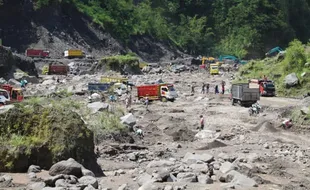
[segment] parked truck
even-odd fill
[[[275,96],[275,86],[273,81],[269,80],[264,80],[252,79],[249,81],[250,85],[250,86],[254,86],[255,88],[259,88],[260,95],[263,96]]]
[[[67,75],[69,71],[69,66],[65,65],[56,65],[48,64],[50,65],[45,65],[42,69],[42,74],[45,75],[50,75],[54,74],[59,75]]]
[[[216,64],[210,64],[210,74],[213,75],[218,75],[219,73],[219,66]]]
[[[13,86],[6,84],[2,85],[0,85],[0,106],[15,102],[19,102],[23,101],[24,97],[23,94],[22,89],[17,88],[13,88]]]
[[[111,86],[111,84],[107,83],[88,83],[88,91],[102,91],[100,92],[107,91]]]
[[[255,103],[259,100],[260,100],[260,95],[259,88],[250,88],[250,87],[249,83],[241,83],[237,84],[233,84],[231,88],[231,101],[233,106],[236,102],[237,103],[242,106],[249,106]]]
[[[137,93],[138,99],[143,99],[147,97],[150,99],[148,100],[160,100],[165,102],[166,100],[174,101],[178,96],[172,84],[151,84],[153,85],[149,85],[137,86]]]
[[[43,58],[47,58],[49,57],[49,53],[51,52],[39,49],[27,49],[25,53],[25,54],[27,57],[31,57],[35,58],[33,57]]]
[[[81,58],[85,57],[85,53],[81,50],[75,49],[72,49],[64,51],[64,57],[66,58],[70,58],[68,59],[73,58]]]

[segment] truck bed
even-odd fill
[[[249,84],[245,83],[246,84],[236,84],[232,85],[232,91],[231,89],[232,97],[233,99],[238,100],[242,102],[255,102],[259,100],[260,98],[259,88],[249,88]]]

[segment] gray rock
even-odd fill
[[[9,182],[13,181],[13,178],[11,176],[6,174],[6,175],[1,176],[3,177],[5,181],[9,181]]]
[[[0,178],[0,183],[5,181],[5,180],[1,175]]]
[[[46,185],[51,186],[55,186],[55,182],[59,179],[65,179],[65,176],[62,174],[60,174],[55,176],[45,179],[44,183],[45,181]]]
[[[229,182],[235,186],[237,186],[243,188],[257,187],[257,183],[252,179],[234,170],[232,170],[227,173],[225,177],[226,178],[225,182]]]
[[[234,184],[230,183],[225,183],[220,185],[223,190],[234,189],[235,189],[235,188]]]
[[[28,184],[27,187],[28,190],[41,190],[47,185],[43,182],[35,182],[37,183]]]
[[[8,84],[15,86],[20,86],[20,82],[14,79],[9,79]]]
[[[168,177],[169,179],[170,173],[171,171],[166,168],[161,168],[163,169],[158,169],[160,170],[156,173],[152,174],[152,179],[156,182],[163,182],[167,181]]]
[[[28,83],[37,84],[39,83],[39,79],[37,77],[33,76],[24,76],[23,79],[27,80]]]
[[[127,154],[128,159],[131,161],[137,161],[138,159],[138,155],[135,153],[131,153]]]
[[[287,75],[284,80],[284,85],[285,83],[286,87],[292,87],[297,85],[299,81],[295,73],[290,73],[292,74]]]
[[[166,185],[164,188],[164,190],[173,190],[173,187],[170,185]]]
[[[29,166],[29,167],[27,172],[30,173],[37,173],[41,172],[41,170],[40,166],[33,165]]]
[[[192,172],[199,173],[208,173],[209,169],[208,165],[203,163],[199,164],[192,164],[188,167],[190,168],[194,171]]]
[[[187,152],[183,159],[183,162],[185,162],[189,164],[193,163],[202,162],[210,163],[211,162],[215,159],[214,158],[212,155],[208,154],[193,154],[188,152],[188,154]]]
[[[232,163],[228,162],[223,162],[225,163],[221,163],[223,164],[221,165],[219,170],[224,174],[230,171],[235,169],[234,165]]]
[[[117,189],[120,190],[129,190],[128,187],[128,185],[127,184],[123,184]]]
[[[143,174],[139,176],[137,181],[140,186],[141,186],[146,183],[152,181],[152,176],[146,173],[143,173]]]
[[[29,180],[30,178],[32,180],[37,178],[36,174],[33,172],[32,172],[28,173]]]
[[[4,78],[0,77],[0,84],[6,84],[7,82]]]
[[[309,107],[304,106],[304,108],[303,106],[300,110],[303,115],[308,115],[309,113]]]
[[[50,86],[51,85],[55,84],[55,81],[51,79],[50,79],[43,81],[42,85]]]
[[[197,182],[197,176],[193,173],[178,173],[177,176],[177,181],[180,182],[186,182],[184,183],[193,182]]]
[[[19,81],[23,79],[24,76],[27,76],[27,74],[21,71],[13,73],[13,75],[14,79]]]
[[[82,168],[82,175],[85,176],[90,176],[95,177],[95,174],[91,171],[85,168]]]
[[[45,187],[41,190],[67,190],[65,188],[61,187]]]
[[[88,186],[86,185],[91,185],[95,188],[97,189],[98,187],[98,183],[97,179],[91,176],[84,176],[79,179],[78,180],[79,183]]]
[[[137,190],[158,190],[158,187],[152,182],[154,181],[149,181],[145,183]]]
[[[136,120],[135,116],[131,113],[128,114],[120,118],[121,122],[122,123],[130,126],[134,126],[136,124]]]
[[[109,106],[109,104],[101,102],[92,102],[94,103],[90,103],[86,106],[93,112],[91,113],[96,113],[102,111],[107,110]]]
[[[71,157],[70,159],[63,161],[61,161],[55,164],[50,168],[49,173],[51,176],[55,176],[60,174],[73,175],[77,177],[81,177],[82,175],[82,167],[84,167],[73,159]]]
[[[213,182],[213,180],[207,175],[199,175],[197,178],[199,183],[204,184],[212,184]]]
[[[92,185],[88,185],[88,186],[83,189],[85,190],[96,190]]]
[[[174,162],[173,161],[163,160],[154,160],[150,162],[147,166],[147,168],[162,167],[166,167],[174,165]]]
[[[67,184],[65,179],[59,179],[55,182],[55,186],[58,187],[68,187],[69,186],[68,182]]]

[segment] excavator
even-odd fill
[[[277,47],[274,48],[267,52],[265,55],[268,57],[276,56],[276,55],[285,53],[285,51],[281,48],[277,46]]]

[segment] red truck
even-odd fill
[[[13,86],[6,84],[2,84],[4,85],[0,85],[0,106],[5,105],[10,103],[19,102],[23,101],[24,97],[23,94],[22,89],[17,88],[13,88]]]
[[[42,50],[38,49],[27,49],[25,53],[26,56],[29,57],[33,57],[48,58],[49,56],[49,51]]]
[[[252,79],[248,82],[250,83],[250,87],[253,86],[258,85],[261,96],[275,96],[275,86],[273,81],[265,79],[260,80],[256,79]]]
[[[49,75],[55,74],[62,75],[67,75],[69,71],[69,66],[65,65],[50,65],[52,64],[44,66],[42,70],[42,74],[44,75],[48,74]]]
[[[138,99],[140,99],[148,97],[150,101],[151,100],[160,100],[165,101],[169,100],[174,101],[178,96],[172,84],[151,84],[153,85],[149,85],[137,86],[137,89]]]

